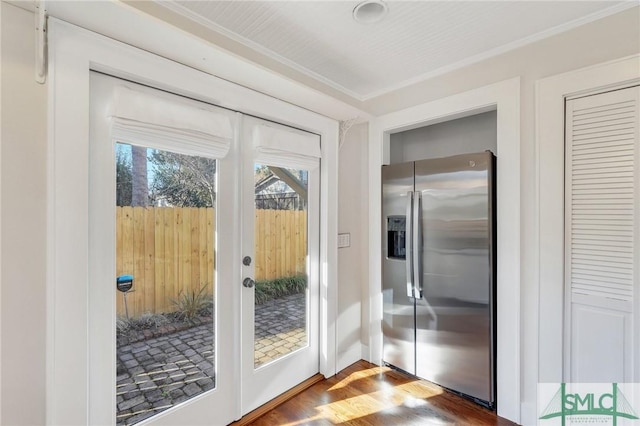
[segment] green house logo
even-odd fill
[[[573,392],[568,388],[566,383],[561,383],[548,405],[543,409],[539,419],[544,420],[559,418],[562,426],[566,425],[567,419],[572,424],[585,424],[602,423],[608,417],[613,426],[617,426],[619,419],[639,420],[639,418],[631,404],[619,388],[617,383],[611,383],[611,390],[596,392],[592,391],[582,392]]]

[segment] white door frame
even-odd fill
[[[88,335],[88,291],[87,284],[89,259],[88,232],[89,221],[88,200],[89,181],[88,158],[89,114],[89,74],[92,69],[249,114],[303,129],[321,135],[322,153],[321,171],[320,324],[320,372],[327,377],[335,374],[336,364],[335,332],[337,296],[337,166],[339,125],[336,121],[265,95],[55,19],[49,19],[48,163],[47,262],[47,424],[89,424]],[[159,37],[179,37],[180,31],[167,27]],[[239,308],[239,295],[230,303]],[[135,19],[142,21],[150,19],[136,14]],[[215,421],[201,418],[193,422]]]
[[[497,340],[497,406],[499,415],[516,422],[520,422],[521,343],[520,292],[520,78],[508,80],[382,116],[372,121],[370,125],[369,178],[370,191],[369,208],[369,242],[370,283],[369,290],[370,316],[370,361],[380,365],[382,361],[382,345],[381,254],[381,165],[390,163],[390,134],[475,114],[493,109],[497,110],[497,250],[498,254],[497,281]]]
[[[316,168],[308,171],[307,218],[307,290],[305,300],[305,329],[307,345],[255,368],[254,364],[255,358],[254,346],[255,342],[255,288],[241,288],[242,318],[242,354],[242,368],[241,375],[242,385],[241,406],[243,416],[272,399],[274,395],[280,394],[309,378],[317,373],[319,353],[318,340],[318,319],[319,273],[317,260],[319,253],[319,233],[313,230],[317,225],[319,218],[320,169]],[[284,129],[256,118],[244,116],[242,120],[241,139],[245,141],[241,148],[239,169],[242,176],[240,189],[242,221],[241,244],[241,257],[249,255],[254,259],[250,265],[243,266],[242,280],[246,277],[255,279],[255,268],[258,261],[255,257],[255,226],[256,214],[254,168],[257,161],[252,142],[253,130],[262,125],[270,125],[293,133],[294,129]],[[262,165],[269,165],[268,161]]]
[[[577,95],[600,92],[640,82],[640,54],[542,79],[536,82],[537,107],[536,112],[536,167],[538,195],[537,227],[537,253],[538,270],[539,306],[537,321],[539,325],[538,348],[539,382],[563,382],[563,363],[564,283],[565,239],[564,226],[565,221],[564,206],[565,153],[565,98]],[[640,360],[635,360],[636,381],[640,381]],[[640,297],[636,296],[636,312],[640,312]],[[640,328],[640,315],[636,315],[636,327]]]

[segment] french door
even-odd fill
[[[89,416],[91,424],[227,424],[318,372],[319,366],[318,322],[319,194],[319,138],[314,135],[99,74],[91,74],[89,345]]]
[[[319,235],[319,137],[252,117],[243,117],[242,136],[242,279],[242,411],[243,415],[317,373],[319,366],[319,285],[318,281]]]

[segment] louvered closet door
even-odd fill
[[[638,203],[640,187],[639,158],[639,109],[640,87],[632,88],[566,101],[566,269],[565,380],[569,382],[626,382],[639,381],[639,301],[639,266],[638,254],[640,211]]]

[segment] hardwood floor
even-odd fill
[[[314,426],[342,424],[347,425],[471,425],[475,426],[490,425],[510,426],[515,424],[507,420],[500,418],[494,413],[428,382],[411,377],[385,367],[379,367],[364,361],[359,361],[331,378],[317,383],[249,424],[255,426],[288,426],[309,425]]]

